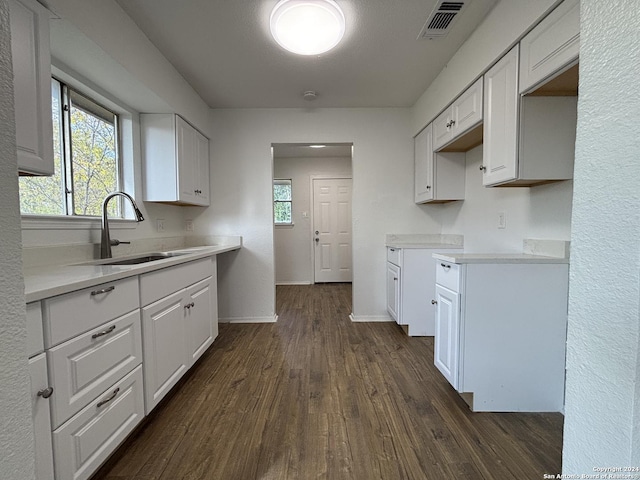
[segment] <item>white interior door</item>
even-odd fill
[[[313,179],[313,213],[314,269],[314,282],[352,282],[352,247],[351,214],[352,180],[348,178],[340,178],[338,179]]]

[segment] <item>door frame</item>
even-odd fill
[[[311,246],[312,248],[310,257],[312,277],[311,282],[312,285],[316,283],[315,278],[315,260],[314,229],[314,212],[315,208],[314,199],[314,180],[340,180],[347,179],[351,180],[352,184],[350,208],[351,210],[351,233],[352,237],[351,241],[352,257],[351,263],[352,279],[353,284],[353,207],[352,203],[353,195],[353,173],[349,176],[323,175],[309,175],[310,213],[309,211],[310,219],[310,224],[309,229]],[[353,154],[351,160],[353,163]]]

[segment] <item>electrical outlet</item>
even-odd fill
[[[185,221],[185,230],[190,232],[194,231],[194,224],[193,220],[189,219]]]
[[[497,228],[500,229],[506,229],[506,214],[503,212],[499,212],[498,215],[498,223]]]
[[[156,219],[156,226],[157,232],[163,232],[165,228],[164,219]]]

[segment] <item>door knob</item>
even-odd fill
[[[434,305],[438,304],[437,303],[437,301],[435,300],[431,300],[431,304]]]
[[[317,229],[315,232],[315,235],[319,235],[319,231]]]
[[[316,244],[317,243],[319,242],[319,238],[316,237],[315,240]]]

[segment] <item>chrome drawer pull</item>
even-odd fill
[[[118,395],[120,388],[118,387],[112,392],[111,396],[106,399],[99,402],[98,402],[97,406],[98,408],[102,406],[111,401]]]
[[[113,285],[102,289],[93,291],[91,292],[91,296],[94,296],[110,292],[114,290],[116,288]]]
[[[431,300],[431,304],[434,305],[436,305],[438,302],[435,300]]]
[[[446,269],[450,269],[452,267],[449,265],[447,265],[443,263],[441,263],[441,266]]]
[[[46,399],[50,397],[53,393],[54,390],[53,387],[47,387],[47,388],[39,390],[37,393],[37,395],[41,397]]]
[[[114,331],[116,327],[114,324],[107,329],[103,331],[92,335],[92,339],[95,339],[108,334]]]

